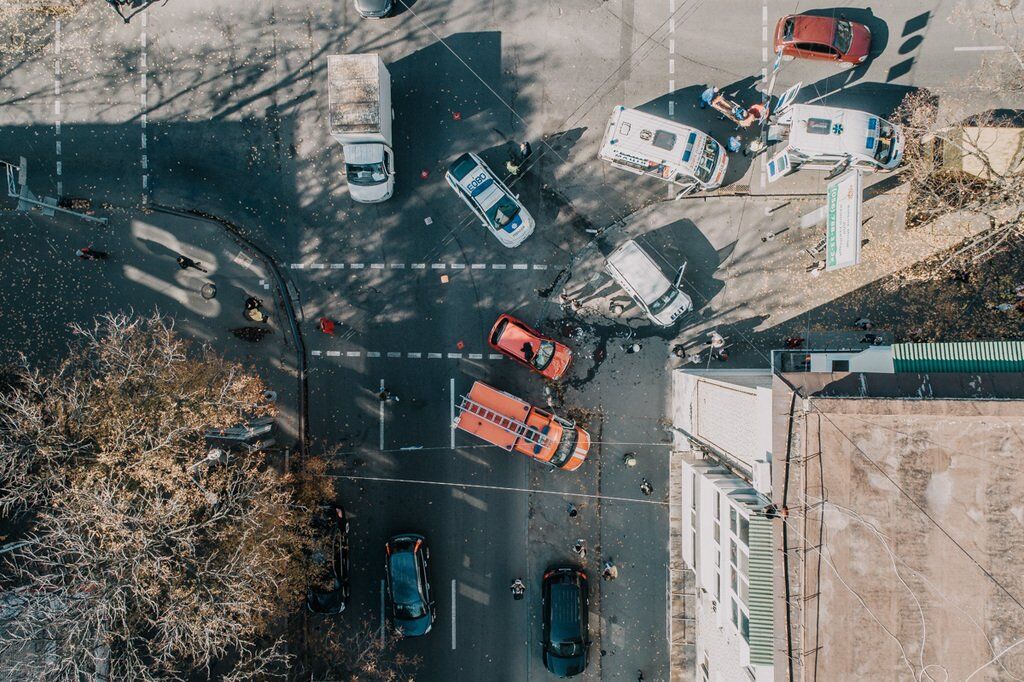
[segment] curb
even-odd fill
[[[289,282],[280,269],[277,262],[265,251],[243,234],[242,228],[214,215],[195,209],[183,210],[156,204],[150,204],[149,209],[155,211],[182,217],[199,218],[218,225],[225,229],[232,238],[251,251],[263,261],[274,278],[278,294],[282,302],[296,351],[296,357],[298,372],[298,417],[299,451],[300,455],[304,460],[308,453],[309,430],[308,415],[308,386],[306,352],[303,338],[297,321],[292,299],[288,296]]]

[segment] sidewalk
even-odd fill
[[[298,435],[298,388],[295,347],[275,281],[262,258],[233,237],[223,226],[210,220],[160,211],[115,210],[108,212],[109,224],[103,227],[58,214],[52,217],[8,211],[0,235],[0,249],[8,256],[0,278],[6,297],[0,315],[5,331],[0,349],[0,361],[12,361],[20,350],[36,363],[60,359],[71,337],[68,323],[88,324],[102,312],[132,312],[145,316],[156,310],[175,319],[175,328],[185,337],[213,346],[217,352],[258,372],[277,395],[279,408],[277,444],[289,447]],[[239,339],[228,330],[255,325],[243,316],[247,296],[261,298],[271,333],[257,343]],[[75,250],[88,245],[111,254],[107,261],[86,261],[76,258]],[[194,269],[181,270],[175,260],[179,253],[200,262],[208,274]],[[214,298],[204,298],[202,288],[209,283],[217,287]]]

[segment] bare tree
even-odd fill
[[[141,319],[124,315],[106,315],[90,328],[76,328],[79,342],[66,361],[50,374],[33,371],[24,362],[0,397],[0,504],[5,511],[21,511],[30,528],[25,544],[5,554],[7,598],[0,602],[0,677],[13,680],[32,676],[71,681],[85,677],[115,680],[183,679],[195,670],[230,667],[232,679],[266,678],[286,661],[280,645],[258,646],[268,627],[300,601],[309,576],[306,555],[312,541],[307,505],[298,503],[290,481],[266,465],[263,452],[236,454],[226,463],[207,465],[204,433],[274,414],[260,379],[203,347],[195,348],[176,335],[170,322],[157,316]]]
[[[339,679],[348,682],[411,682],[415,679],[414,671],[419,663],[418,658],[400,652],[396,647],[402,636],[392,631],[383,637],[379,629],[368,622],[348,624],[334,620],[318,618],[307,624],[304,646],[311,660],[303,666],[303,678],[315,682],[332,682]]]

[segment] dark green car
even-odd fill
[[[588,582],[586,575],[582,570],[571,566],[549,567],[544,575],[542,588],[543,646],[543,660],[548,671],[562,678],[578,675],[586,669],[589,643],[588,628],[589,607]]]

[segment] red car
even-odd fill
[[[849,68],[862,63],[868,58],[871,41],[871,31],[862,24],[848,20],[842,17],[836,18],[826,16],[790,15],[780,19],[776,27],[774,41],[775,53],[782,51],[784,59],[790,60],[796,58],[833,61],[839,63],[842,68]]]
[[[525,365],[549,379],[556,380],[562,376],[571,362],[572,352],[567,346],[545,336],[509,314],[503,314],[498,318],[489,335],[488,342],[491,347],[505,355]]]

